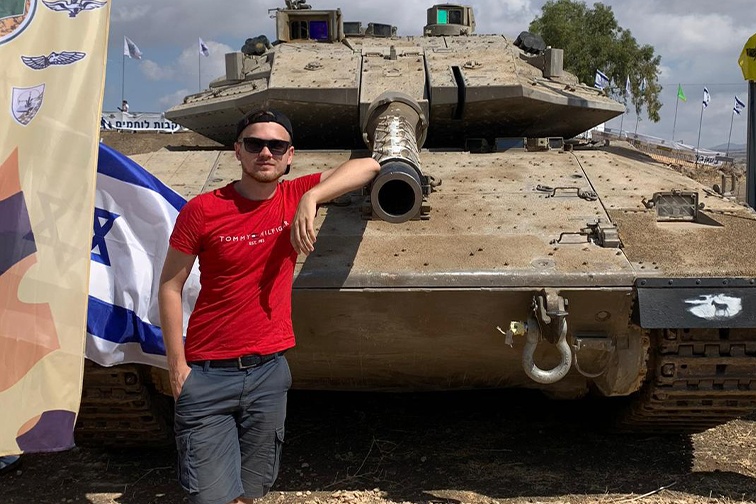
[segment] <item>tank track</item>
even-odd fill
[[[652,353],[649,364],[651,375],[645,386],[632,400],[620,418],[620,428],[625,431],[667,433],[696,433],[748,414],[756,409],[756,335],[746,330],[712,329],[666,329],[652,333]]]
[[[87,360],[85,366],[81,406],[75,430],[75,440],[79,444],[120,447],[164,446],[173,442],[172,423],[172,399],[157,392],[151,383],[149,367],[137,365],[122,365],[111,367],[102,367]]]

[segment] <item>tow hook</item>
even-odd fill
[[[547,289],[534,297],[532,306],[533,314],[525,323],[518,321],[510,322],[510,328],[505,332],[500,327],[496,328],[505,335],[505,342],[512,347],[513,336],[526,336],[522,359],[523,369],[527,376],[537,383],[546,384],[553,384],[564,378],[571,368],[573,359],[572,351],[566,339],[567,331],[567,321],[566,300],[551,289]],[[541,322],[547,329],[546,339],[555,344],[560,354],[560,363],[550,370],[541,369],[535,363],[533,358],[537,345],[542,340]]]
[[[566,340],[567,326],[567,322],[565,318],[555,322],[561,326],[559,339],[557,340],[556,345],[561,357],[560,364],[549,370],[544,370],[538,367],[535,363],[533,357],[536,347],[541,338],[541,333],[538,321],[534,318],[529,318],[527,326],[526,342],[523,351],[522,362],[524,371],[533,381],[543,384],[550,384],[555,383],[564,378],[571,368],[572,360],[572,353],[569,345]]]

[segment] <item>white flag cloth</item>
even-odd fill
[[[594,81],[594,87],[599,89],[603,89],[608,86],[610,81],[608,77],[600,70],[596,70]]]
[[[159,324],[158,293],[160,275],[173,225],[180,209],[186,203],[184,199],[126,156],[100,143],[96,185],[95,215],[90,268],[90,282],[87,321],[86,357],[105,367],[123,363],[141,363],[166,368],[165,348]],[[199,276],[196,262],[184,290],[184,327],[193,306],[199,289]]]
[[[200,55],[202,55],[208,57],[210,53],[209,52],[209,48],[201,38],[199,38],[199,51]]]
[[[134,59],[141,59],[142,53],[133,41],[124,36],[124,55]]]
[[[625,92],[625,96],[628,97],[631,95],[631,84],[629,78],[629,76],[627,76],[626,79]]]
[[[704,86],[703,93],[703,100],[702,102],[703,108],[707,108],[711,98],[708,89]]]
[[[735,102],[733,110],[733,112],[739,115],[741,114],[741,112],[745,107],[745,103],[740,100],[736,94],[735,98]]]

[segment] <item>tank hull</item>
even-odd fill
[[[497,326],[506,330],[510,321],[528,319],[535,295],[550,288],[569,301],[568,337],[612,339],[618,359],[629,359],[631,370],[598,386],[602,395],[627,395],[638,390],[647,374],[648,340],[652,331],[667,328],[756,327],[756,321],[742,315],[720,320],[690,315],[691,299],[722,295],[721,282],[738,282],[739,293],[729,294],[750,303],[756,274],[756,256],[742,242],[742,237],[756,234],[756,216],[742,206],[706,192],[695,182],[628,149],[616,151],[611,148],[582,151],[528,152],[522,149],[486,154],[425,150],[419,154],[424,170],[444,182],[429,198],[431,218],[398,224],[365,219],[365,194],[356,192],[338,205],[327,205],[318,212],[316,252],[297,263],[293,297],[293,314],[298,344],[289,354],[296,375],[295,386],[310,389],[378,390],[435,390],[469,387],[526,387],[585,391],[597,382],[573,369],[563,383],[544,385],[533,382],[523,372],[521,362],[523,340],[515,339],[510,349]],[[231,152],[183,153],[175,152],[133,157],[186,196],[227,184],[239,173]],[[702,191],[709,222],[656,222],[654,211],[642,206],[645,195],[671,188]],[[314,172],[367,153],[351,151],[297,151],[291,177]],[[616,225],[621,247],[601,246],[579,232],[596,219]],[[536,361],[550,367],[559,353],[547,342],[537,347]],[[608,356],[586,350],[585,368],[602,364]],[[579,188],[594,188],[600,196],[594,202],[576,196]],[[669,298],[663,314],[648,318],[661,299],[657,292]],[[192,163],[202,164],[209,180],[197,176]],[[542,190],[544,186],[565,188],[554,196]],[[661,284],[687,289],[648,290]],[[673,318],[673,310],[689,315],[688,319]]]
[[[366,195],[359,191],[318,211],[316,251],[296,264],[292,311],[298,346],[288,352],[295,388],[315,390],[412,391],[487,388],[536,388],[558,398],[579,398],[588,393],[629,398],[622,425],[628,429],[661,432],[696,432],[756,409],[756,325],[747,308],[729,315],[715,311],[693,315],[691,300],[738,298],[743,309],[755,303],[756,255],[745,242],[756,235],[756,215],[744,207],[705,190],[701,185],[628,149],[607,148],[582,151],[527,152],[523,149],[484,154],[455,151],[422,150],[419,157],[425,171],[444,181],[429,198],[430,218],[395,224],[366,218]],[[145,427],[112,412],[112,400],[142,405],[153,429],[145,439],[167,433],[158,420],[164,403],[132,398],[170,392],[164,369],[117,365],[106,379],[120,383],[115,394],[99,373],[87,373],[79,440],[102,440],[102,431],[124,440]],[[512,321],[524,321],[533,315],[533,302],[547,291],[567,300],[567,338],[576,349],[574,362],[564,378],[552,384],[536,383],[523,368],[524,338],[515,336],[510,347],[504,334]],[[132,158],[187,198],[226,184],[239,176],[238,162],[229,151],[174,151],[137,155]],[[655,192],[674,188],[699,192],[706,206],[702,222],[657,222],[654,210],[645,207],[642,200]],[[350,157],[368,155],[365,151],[298,151],[290,177],[331,168]],[[595,219],[614,224],[622,247],[602,246],[579,232]],[[537,366],[548,370],[561,361],[557,347],[545,337],[536,347],[532,357]],[[593,188],[599,197],[594,202],[577,196],[579,188]],[[553,194],[543,191],[544,186],[565,188]]]

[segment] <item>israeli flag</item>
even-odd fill
[[[610,81],[608,77],[601,71],[597,69],[595,74],[594,83],[594,87],[599,89],[603,89],[609,85]]]
[[[133,59],[137,59],[141,60],[142,56],[142,53],[133,41],[128,38],[124,36],[124,56],[126,56]]]
[[[708,89],[704,86],[703,93],[703,97],[702,104],[703,108],[707,108],[711,98]]]
[[[733,112],[739,115],[741,114],[741,112],[745,107],[745,103],[740,100],[736,95],[735,98],[735,106],[734,104]]]
[[[209,49],[208,47],[202,39],[203,38],[199,38],[199,54],[204,56],[207,57],[210,55]]]
[[[130,159],[100,142],[96,186],[96,193],[90,269],[90,288],[88,305],[86,357],[104,367],[124,363],[140,363],[166,368],[165,348],[159,324],[158,293],[160,275],[167,250],[169,237],[179,211],[186,202],[182,197]],[[184,328],[199,291],[199,274],[196,262],[184,289]]]

